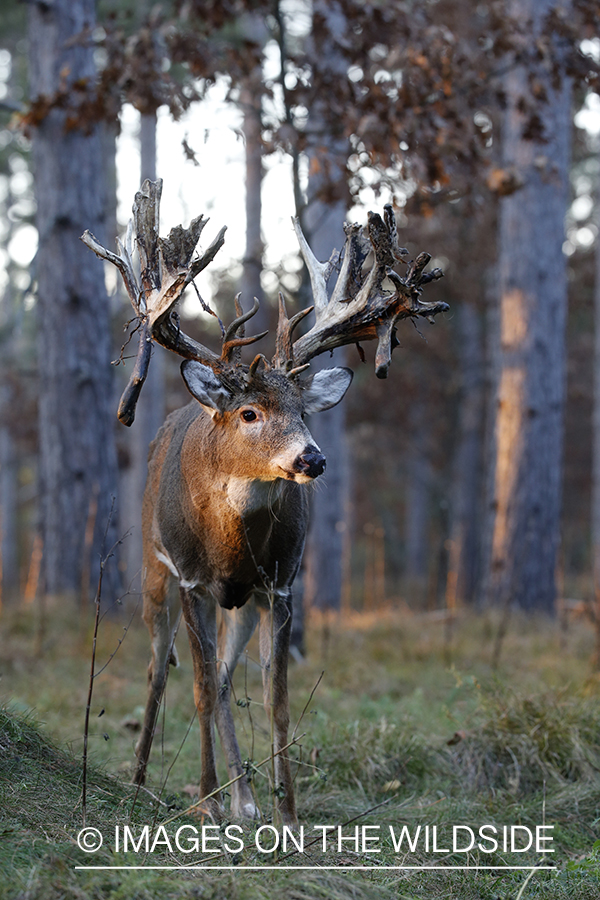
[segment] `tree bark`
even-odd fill
[[[261,277],[263,261],[262,220],[262,201],[261,197],[263,173],[262,148],[262,120],[261,107],[262,85],[262,72],[259,67],[247,77],[240,90],[240,104],[243,114],[243,130],[245,145],[245,189],[246,243],[241,284],[242,301],[245,309],[250,308],[255,297],[262,303],[257,314],[253,317],[252,324],[253,333],[258,333],[268,329],[268,310],[265,305],[261,284]]]
[[[117,540],[115,518],[107,525],[117,490],[117,472],[113,428],[114,417],[110,357],[110,334],[103,266],[78,239],[87,227],[103,240],[105,222],[104,169],[99,128],[65,130],[65,112],[53,108],[35,130],[33,140],[39,248],[37,257],[40,379],[39,394],[41,510],[44,586],[49,593],[78,593],[82,587],[82,575],[89,559],[91,590],[95,586],[97,567],[104,543],[108,549]],[[52,4],[31,3],[29,24],[31,97],[52,96],[65,76],[71,81],[95,78],[93,48],[88,41],[71,40],[96,23],[93,0],[54,0]],[[105,584],[108,592],[116,588],[108,569]],[[86,527],[92,543],[85,543]]]
[[[410,440],[406,455],[406,484],[404,525],[405,547],[405,585],[407,593],[411,600],[423,601],[427,587],[430,552],[430,543],[428,536],[431,517],[431,492],[433,475],[429,452],[430,427],[426,409],[422,397],[413,397],[410,407],[408,428]]]
[[[123,533],[128,532],[123,555],[126,568],[126,585],[134,592],[141,589],[142,541],[141,525],[143,496],[147,477],[147,461],[149,445],[156,435],[165,418],[164,353],[162,348],[154,344],[152,348],[153,355],[144,387],[137,404],[135,420],[125,437],[128,454],[128,465],[121,477],[123,501],[120,522]],[[141,114],[139,139],[140,155],[140,185],[147,179],[155,182],[157,175],[157,113]]]
[[[5,602],[12,593],[16,593],[19,580],[17,542],[17,454],[9,423],[10,385],[0,383],[0,604]]]
[[[567,80],[555,91],[548,72],[536,72],[548,94],[548,102],[536,104],[547,140],[524,139],[523,132],[528,122],[527,108],[521,99],[528,97],[529,85],[524,67],[517,66],[507,76],[503,140],[504,166],[514,166],[525,186],[501,201],[499,233],[500,309],[498,343],[498,377],[493,401],[496,406],[494,437],[495,469],[488,510],[492,520],[486,572],[486,599],[492,603],[515,604],[526,610],[553,611],[555,596],[555,570],[558,544],[562,466],[562,434],[565,370],[565,327],[567,303],[566,263],[562,250],[568,195],[568,172],[570,141],[570,88]],[[552,3],[548,0],[522,0],[512,5],[520,20],[533,19],[533,42]]]
[[[460,347],[460,374],[461,380],[457,446],[455,455],[450,514],[450,531],[446,593],[446,605],[448,609],[474,602],[480,572],[482,503],[484,428],[484,367],[483,330],[480,314],[472,304],[464,303],[457,307],[456,314]]]
[[[311,516],[305,555],[304,594],[306,607],[337,610],[341,607],[344,534],[348,503],[349,461],[345,433],[345,406],[343,401],[335,407],[310,418],[310,429],[315,441],[327,458],[327,469],[313,492],[311,504]],[[343,240],[343,225],[347,205],[340,203],[329,206],[315,202],[311,207],[308,218],[308,240],[315,256],[320,260],[326,260],[335,246]],[[345,365],[344,348],[339,348],[333,362],[326,353],[311,361],[311,367],[314,371],[334,365]]]
[[[592,435],[593,439],[591,533],[595,620],[596,632],[596,667],[600,668],[600,242],[597,240],[595,254],[594,321],[595,340],[594,345],[594,375]],[[600,223],[600,205],[598,205],[598,220]]]
[[[332,409],[311,417],[310,428],[316,442],[327,458],[327,470],[313,494],[305,560],[305,607],[340,610],[342,596],[344,532],[348,506],[349,460],[345,432],[345,405],[343,401]],[[309,179],[307,204],[303,223],[308,241],[317,259],[327,261],[335,247],[340,248],[344,240],[343,226],[348,208],[349,194],[346,182],[345,163],[348,153],[348,144],[343,134],[327,133],[324,126],[325,118],[321,104],[316,104],[310,111],[308,133],[313,136],[309,150]],[[326,57],[333,81],[345,71],[343,58],[331,36],[343,33],[343,11],[322,0],[315,0],[312,10],[327,22],[326,38],[312,48],[312,52]],[[345,362],[344,348],[339,348],[332,361],[327,353],[314,359],[310,367],[315,370],[333,365],[343,366]],[[325,200],[320,197],[324,190]]]

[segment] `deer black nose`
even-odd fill
[[[326,457],[315,447],[308,447],[305,451],[296,458],[294,465],[295,470],[311,478],[316,478],[322,474],[326,466]]]

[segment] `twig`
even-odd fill
[[[313,697],[319,685],[325,674],[325,669],[321,673],[314,686],[305,705],[294,729],[292,734],[292,738],[294,738],[297,731],[303,718],[309,707]]]
[[[110,550],[101,560],[95,602],[95,615],[89,683],[84,725],[83,748],[82,764],[83,768],[82,777],[82,818],[84,828],[86,824],[87,800],[87,763],[88,751],[89,723],[95,673],[95,664],[98,630],[100,619],[101,594],[104,569],[108,561],[112,556],[115,548],[122,543],[123,537],[112,546]],[[113,497],[104,535],[105,542],[113,515],[115,501]]]
[[[138,610],[140,601],[138,600],[129,621],[123,630],[124,632],[123,636],[119,638],[117,646],[109,656],[106,662],[98,671],[94,673],[94,678],[98,677],[107,667],[116,655],[126,637],[135,616]]]

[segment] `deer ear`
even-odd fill
[[[181,373],[187,388],[212,418],[218,412],[223,412],[226,401],[230,396],[218,377],[211,368],[194,360],[185,360],[181,365]]]
[[[304,408],[306,414],[316,413],[333,407],[342,400],[353,378],[353,373],[349,368],[336,367],[329,369],[325,369],[316,373],[304,393]]]

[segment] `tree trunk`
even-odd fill
[[[327,470],[315,487],[311,502],[311,517],[305,555],[304,593],[306,607],[339,610],[341,603],[343,574],[342,567],[345,522],[347,517],[348,495],[348,454],[345,436],[345,406],[343,401],[334,408],[311,417],[309,426],[315,441],[327,458]],[[329,207],[321,203],[313,203],[308,217],[308,239],[314,254],[320,260],[327,260],[331,252],[343,239],[343,227],[346,205],[339,203]],[[344,365],[344,347],[336,351],[335,359],[331,360],[328,354],[323,354],[311,362],[311,369],[317,370],[335,365]],[[316,223],[311,229],[311,221]]]
[[[12,593],[16,593],[19,581],[17,545],[17,456],[12,433],[9,425],[10,385],[0,383],[0,607]]]
[[[262,221],[262,203],[261,196],[263,173],[262,150],[262,122],[261,107],[262,85],[262,72],[259,67],[246,80],[242,86],[240,94],[240,104],[243,114],[243,131],[245,143],[245,201],[246,223],[246,244],[241,283],[240,287],[244,309],[250,308],[255,297],[260,301],[261,307],[252,320],[252,332],[258,333],[268,329],[269,325],[268,310],[265,305],[261,284],[261,278],[263,259],[263,245],[261,229]]]
[[[492,518],[486,576],[487,602],[517,605],[526,610],[553,611],[555,596],[555,572],[559,535],[565,366],[565,326],[567,303],[566,263],[562,250],[564,235],[563,225],[568,201],[568,171],[570,140],[570,89],[567,81],[556,92],[547,73],[537,72],[548,93],[548,102],[535,107],[544,124],[546,142],[522,138],[528,119],[522,98],[528,96],[529,85],[524,67],[515,67],[506,77],[507,106],[504,118],[503,149],[505,167],[514,166],[525,186],[501,201],[499,236],[500,315],[498,341],[498,376],[494,401],[496,408],[494,439],[495,469],[488,511]],[[550,0],[522,0],[512,6],[522,21],[532,16],[534,37],[540,31],[543,17],[552,6]]]
[[[484,413],[484,361],[482,323],[478,312],[472,304],[464,303],[457,307],[456,313],[460,346],[460,371],[461,383],[457,446],[455,455],[453,485],[451,496],[449,549],[448,556],[448,573],[446,589],[446,607],[451,610],[463,604],[474,603],[480,568],[481,549],[480,532],[482,509],[481,501],[484,435],[483,423]]]
[[[327,458],[327,471],[317,485],[312,497],[311,516],[305,558],[305,605],[325,609],[340,610],[342,596],[344,532],[348,504],[349,462],[345,433],[345,405],[343,401],[332,409],[311,417],[310,428],[316,442]],[[307,205],[303,223],[310,246],[318,260],[327,261],[334,249],[342,246],[344,239],[343,226],[348,207],[349,194],[346,182],[345,163],[348,153],[348,144],[343,134],[324,133],[324,112],[317,103],[310,111],[308,132],[315,135],[316,144],[309,148],[310,168]],[[343,33],[343,12],[322,0],[315,0],[312,11],[326,20],[328,35]],[[326,54],[333,81],[345,70],[345,63],[333,40],[327,38],[317,47],[313,47],[313,53]],[[333,366],[343,366],[345,362],[345,348],[340,348],[332,361],[327,353],[318,357],[310,364],[313,370]],[[324,188],[327,201],[318,196]]]
[[[410,439],[406,455],[406,483],[404,529],[405,541],[405,588],[409,601],[421,603],[426,595],[430,553],[429,529],[431,518],[431,502],[432,470],[428,446],[430,437],[428,415],[422,398],[414,397],[410,405],[408,431]]]
[[[594,329],[595,333],[594,358],[593,428],[592,496],[591,524],[593,580],[596,638],[595,666],[600,669],[600,241],[596,241],[595,260],[596,264],[594,294]],[[597,197],[598,213],[598,221],[600,221],[600,203]]]
[[[147,461],[149,446],[165,418],[164,353],[162,348],[154,344],[147,378],[137,404],[135,420],[125,437],[128,451],[128,465],[122,475],[123,505],[120,519],[122,531],[129,533],[124,545],[124,559],[126,567],[126,585],[134,592],[141,589],[142,541],[141,525],[143,496],[147,477]],[[157,121],[156,113],[141,114],[139,139],[140,153],[140,185],[147,179],[155,181],[157,176],[156,165],[157,150],[156,145]]]
[[[108,308],[102,263],[78,240],[87,227],[104,239],[105,212],[102,151],[99,128],[65,130],[65,113],[53,108],[34,132],[33,142],[39,247],[37,259],[38,289],[40,382],[39,397],[41,510],[45,588],[51,593],[80,591],[87,558],[92,567],[91,584],[93,590],[105,532],[117,486],[116,455],[114,446]],[[31,3],[29,28],[31,87],[32,97],[51,96],[65,77],[72,81],[95,77],[92,45],[87,41],[71,40],[96,23],[93,0],[54,0],[53,4]],[[114,518],[105,537],[109,548],[118,536]],[[86,527],[92,541],[85,545]]]
[[[0,603],[4,603],[13,593],[16,597],[19,585],[19,570],[17,528],[18,457],[14,434],[15,405],[13,376],[18,369],[17,361],[23,353],[23,347],[19,337],[18,315],[17,310],[20,306],[14,282],[14,264],[9,261],[7,267],[7,283],[2,300],[0,314],[0,350],[3,358],[0,367]],[[2,215],[6,222],[6,232],[3,243],[7,247],[15,231],[15,222],[7,214],[15,199],[10,188],[10,179],[7,179],[7,193],[3,204]]]

